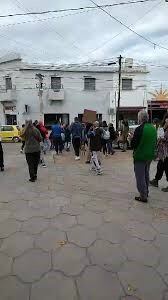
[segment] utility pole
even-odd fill
[[[37,78],[39,82],[40,83],[36,84],[36,86],[38,89],[39,102],[40,118],[41,121],[44,121],[43,110],[43,88],[44,84],[43,81],[44,75],[43,75],[39,73],[37,74],[36,75],[36,80]]]
[[[122,57],[121,54],[118,58],[119,67],[118,74],[118,101],[116,109],[116,130],[118,129],[119,125],[119,117],[120,107],[121,91],[121,78],[122,62]]]

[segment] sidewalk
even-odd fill
[[[118,153],[103,160],[104,176],[94,176],[89,170],[89,166],[84,163],[85,157],[79,162],[74,161],[74,157],[70,154],[64,153],[63,157],[59,156],[54,164],[52,156],[48,155],[46,159],[48,167],[39,169],[39,180],[35,183],[29,183],[27,167],[24,156],[19,153],[19,145],[11,144],[4,144],[6,164],[6,171],[0,174],[0,300],[139,300],[168,300],[168,195],[155,188],[151,188],[149,204],[138,203],[133,200],[136,193],[131,153]],[[156,162],[152,166],[152,174],[155,170]],[[165,179],[160,186],[166,186]]]

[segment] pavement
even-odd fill
[[[135,202],[136,189],[133,168],[131,151],[124,153],[119,152],[103,160],[104,176],[96,176],[89,170],[89,166],[84,163],[85,156],[77,163],[71,153],[64,153],[63,156],[58,156],[54,164],[52,154],[46,155],[47,169],[39,168],[39,174],[37,183],[29,183],[27,167],[24,155],[19,153],[20,144],[4,144],[5,160],[5,172],[0,174],[0,300],[168,300],[168,194],[162,192],[160,188],[151,188],[149,202],[146,204]],[[153,162],[151,170],[151,178],[156,168],[156,162]],[[167,186],[164,178],[159,187]]]

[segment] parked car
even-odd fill
[[[14,143],[20,142],[21,138],[20,137],[20,131],[17,126],[13,125],[0,125],[0,135],[2,142],[6,142],[9,141],[16,142]]]
[[[131,143],[134,133],[135,129],[139,126],[137,125],[132,125],[130,126],[129,127],[129,131],[127,139],[127,148],[131,148]],[[119,140],[121,132],[122,131],[119,131],[118,136],[118,147],[119,149],[123,149],[123,143],[120,141]]]

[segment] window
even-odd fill
[[[126,79],[122,79],[122,90],[132,90],[132,86],[133,80],[132,79],[128,79],[124,78]]]
[[[51,77],[51,89],[56,90],[60,90],[61,88],[61,77]]]
[[[12,88],[12,81],[11,77],[7,77],[5,78],[6,90],[11,90]]]
[[[11,126],[3,126],[3,130],[1,131],[14,131],[14,128]]]
[[[95,90],[96,86],[96,79],[95,78],[91,78],[87,77],[89,78],[84,78],[84,90]]]

